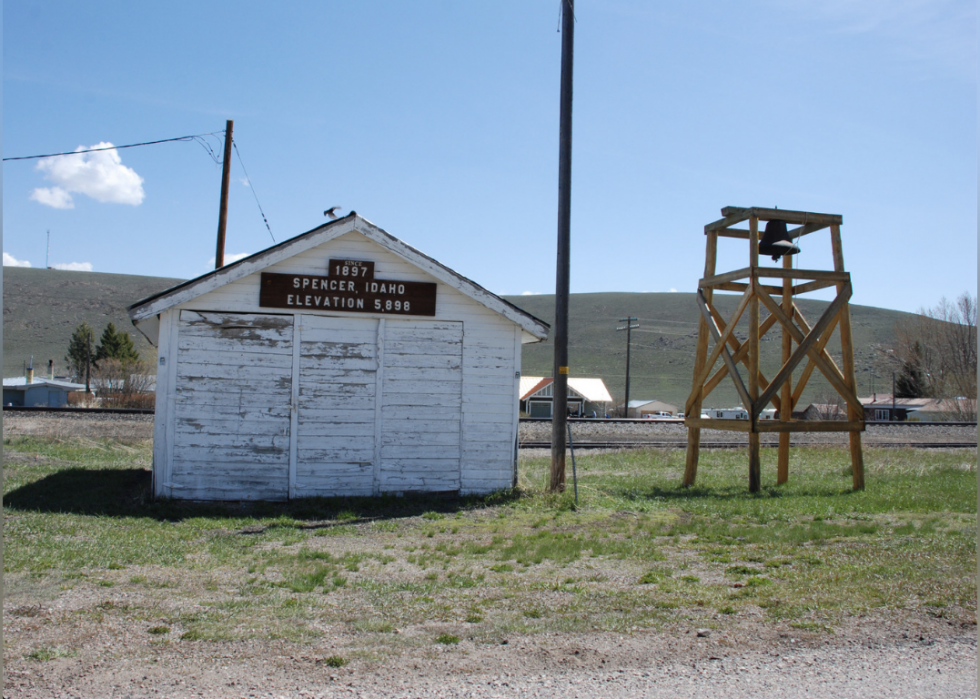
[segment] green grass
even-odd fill
[[[774,454],[764,453],[762,493],[747,493],[745,452],[703,452],[696,488],[681,488],[684,452],[632,452],[578,457],[580,505],[569,494],[544,493],[548,464],[546,460],[522,460],[520,489],[481,498],[316,499],[274,504],[197,504],[148,500],[150,446],[26,439],[6,440],[4,573],[14,588],[21,590],[10,617],[29,616],[37,604],[76,587],[88,591],[92,607],[80,610],[77,623],[96,624],[110,614],[165,643],[263,638],[309,643],[333,628],[346,628],[382,645],[396,643],[405,629],[424,629],[433,623],[447,637],[499,638],[501,634],[659,628],[670,624],[735,625],[750,612],[767,623],[826,633],[848,615],[910,612],[972,625],[976,611],[976,455],[970,451],[866,450],[867,489],[852,493],[845,449],[795,449],[788,485],[774,486]],[[36,660],[50,659],[55,650],[35,649]]]

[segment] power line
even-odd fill
[[[271,230],[271,228],[262,208],[256,193],[252,185],[250,176],[248,174],[236,143],[233,140],[232,144],[246,177],[246,179],[255,199],[264,223],[272,238],[274,243],[276,242]]]
[[[49,154],[12,157],[3,158],[3,162],[12,161],[34,159],[63,156],[108,150],[114,150],[138,147],[163,143],[181,141],[196,141],[200,143],[208,150],[210,150],[209,145],[203,141],[204,136],[216,136],[218,132],[172,138],[117,146],[113,145],[99,148],[92,148],[74,151]],[[212,157],[215,157],[211,150]]]

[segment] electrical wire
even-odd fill
[[[211,150],[209,146],[202,139],[207,136],[217,136],[216,132],[197,135],[192,135],[146,142],[116,146],[110,146],[98,148],[91,148],[69,152],[65,152],[41,155],[35,155],[3,158],[3,162],[10,161],[27,160],[70,155],[108,150],[114,150],[151,145],[170,142],[185,141],[196,141],[202,144],[207,150]]]
[[[262,208],[249,176],[245,167],[237,145],[233,139],[232,144],[246,177],[246,180],[254,196],[261,215],[266,227],[270,234],[274,243],[276,242],[270,226]]]

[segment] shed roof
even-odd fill
[[[35,377],[30,384],[23,375],[18,377],[8,378],[3,378],[3,387],[8,389],[21,390],[26,390],[31,387],[45,385],[60,388],[69,391],[85,390],[85,385],[62,380]]]
[[[421,269],[435,278],[510,320],[538,340],[547,338],[549,325],[409,245],[352,211],[346,216],[327,223],[245,258],[141,300],[127,308],[135,326],[156,345],[158,330],[155,321],[160,313],[225,285],[236,281],[350,232],[357,232],[381,247]]]

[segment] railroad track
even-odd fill
[[[686,441],[678,441],[602,441],[574,442],[574,449],[686,449],[687,445]],[[977,449],[977,442],[943,442],[921,441],[906,441],[904,442],[883,442],[865,443],[865,448],[911,448],[930,449],[953,448]],[[720,442],[702,442],[700,446],[704,449],[738,449],[747,448],[748,442],[718,441]],[[526,441],[520,443],[520,449],[551,449],[551,441]],[[762,442],[761,447],[778,447],[778,441],[769,443]],[[796,446],[834,446],[822,444],[801,444]]]

